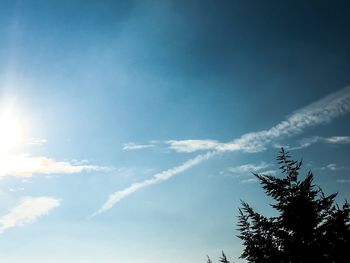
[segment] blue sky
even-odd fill
[[[304,159],[304,171],[313,169],[316,181],[327,193],[338,192],[339,203],[350,195],[350,133],[350,31],[347,25],[350,5],[345,1],[223,1],[13,1],[1,0],[0,16],[0,253],[4,263],[60,262],[75,263],[200,262],[205,262],[207,253],[215,260],[223,250],[238,263],[242,247],[235,228],[240,200],[245,200],[260,212],[270,215],[269,201],[252,175],[252,171],[279,174],[274,160],[281,145],[290,150],[294,158]]]

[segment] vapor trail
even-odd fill
[[[178,141],[174,140],[168,141],[169,147],[174,150],[180,152],[193,152],[201,150],[209,150],[207,153],[198,155],[194,158],[187,161],[180,165],[156,174],[152,178],[136,183],[132,184],[128,187],[111,194],[101,208],[92,215],[93,216],[100,214],[112,208],[117,203],[126,197],[146,187],[163,182],[180,173],[184,172],[192,167],[201,163],[220,153],[225,152],[241,151],[248,152],[257,152],[265,150],[267,145],[274,140],[299,134],[303,132],[306,128],[328,123],[334,119],[347,113],[350,111],[350,87],[346,87],[319,100],[293,113],[283,121],[274,126],[269,129],[256,132],[247,133],[227,143],[222,143],[211,140],[186,140]]]

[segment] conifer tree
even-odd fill
[[[292,160],[287,152],[282,148],[277,158],[284,178],[279,178],[271,175],[259,174],[254,174],[259,180],[267,195],[276,200],[271,206],[277,210],[277,216],[271,217],[266,217],[256,212],[249,204],[242,202],[242,206],[239,210],[239,236],[243,241],[245,247],[241,257],[250,262],[263,263],[280,262],[289,263],[324,262],[341,263],[350,262],[349,252],[350,246],[350,207],[347,201],[340,207],[334,202],[337,194],[325,195],[321,188],[313,184],[313,175],[310,170],[303,181],[298,178],[302,162]]]

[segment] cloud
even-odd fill
[[[307,128],[328,123],[333,119],[350,112],[350,87],[346,87],[314,103],[295,112],[286,119],[269,129],[245,134],[238,138],[226,143],[221,143],[214,140],[173,140],[167,141],[169,148],[179,152],[192,152],[206,150],[211,150],[205,154],[198,155],[194,158],[189,160],[181,165],[172,168],[155,175],[150,179],[141,182],[135,183],[124,189],[111,194],[107,200],[98,211],[93,214],[93,217],[110,209],[117,203],[124,198],[144,188],[167,180],[175,175],[185,171],[198,164],[220,153],[238,151],[253,153],[265,150],[267,145],[277,139],[288,137],[301,133]]]
[[[265,162],[261,162],[257,164],[251,163],[246,164],[232,167],[229,168],[228,171],[230,174],[225,173],[227,172],[223,172],[221,173],[229,176],[233,176],[235,178],[240,178],[241,182],[244,183],[250,183],[257,182],[257,180],[254,176],[253,173],[274,174],[276,173],[276,170],[268,169],[269,168],[273,165]]]
[[[99,210],[95,212],[92,216],[95,216],[104,212],[110,209],[117,203],[126,197],[148,186],[154,185],[167,180],[176,175],[187,170],[192,167],[214,156],[218,152],[208,152],[208,153],[196,156],[195,158],[191,159],[180,165],[153,175],[153,177],[144,181],[132,184],[128,187],[124,189],[111,194],[108,199]]]
[[[331,163],[333,164],[329,164],[325,167],[320,168],[323,170],[329,170],[334,171],[339,169],[336,164]]]
[[[348,167],[343,166],[339,166],[333,163],[331,163],[323,167],[319,168],[319,170],[337,171],[346,170],[344,171],[350,170],[350,168]]]
[[[342,183],[350,183],[350,179],[339,179],[335,182]]]
[[[51,197],[25,197],[20,203],[20,204],[15,207],[7,214],[1,217],[0,218],[0,234],[9,229],[12,228],[36,222],[38,218],[49,213],[52,210],[60,205],[60,201],[58,199]]]
[[[215,140],[179,140],[181,141],[174,140],[170,140],[165,142],[165,143],[169,145],[169,148],[178,152],[191,152],[203,150],[207,150],[218,149],[218,146],[222,144]]]
[[[258,182],[258,179],[256,178],[247,178],[249,179],[244,179],[240,182],[243,183],[254,183]]]
[[[340,136],[326,137],[315,136],[311,137],[305,138],[300,141],[298,146],[290,147],[291,146],[282,146],[284,147],[289,150],[298,150],[306,148],[311,146],[317,143],[336,144],[349,144],[350,142],[350,136]],[[277,148],[283,147],[281,146],[282,145],[277,144],[273,145]]]
[[[28,145],[32,145],[39,146],[47,143],[47,140],[46,139],[36,138],[30,138],[28,142],[27,143]]]
[[[323,139],[326,143],[339,144],[346,144],[350,143],[350,136],[333,136],[335,137],[323,138]]]
[[[221,143],[214,140],[170,140],[166,142],[169,146],[169,148],[179,152],[192,152],[204,150],[229,151],[257,152],[264,151],[267,145],[277,139],[288,137],[302,133],[306,129],[314,126],[328,123],[333,119],[349,112],[350,110],[350,87],[347,87],[301,109],[294,113],[285,120],[281,122],[269,129],[261,131],[244,134],[244,135],[227,143]],[[339,142],[348,142],[349,137],[334,137],[326,141],[330,143]]]
[[[246,164],[229,168],[229,170],[231,173],[240,174],[250,174],[253,172],[258,172],[267,168],[271,166],[272,165],[264,162],[260,162],[259,164]]]
[[[57,161],[53,159],[46,157],[32,157],[26,154],[18,154],[20,155],[2,156],[0,159],[1,163],[0,170],[0,176],[9,176],[30,177],[34,174],[68,174],[79,173],[87,171],[105,171],[111,168],[93,165],[83,164],[78,164],[71,162],[61,161]]]
[[[151,148],[155,146],[154,144],[136,144],[132,142],[124,144],[122,149],[125,150],[136,150],[148,148]]]
[[[15,192],[24,191],[24,187],[21,187],[17,188],[9,188],[9,192]]]

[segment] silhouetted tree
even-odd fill
[[[227,258],[224,252],[222,250],[222,255],[219,259],[219,262],[224,263],[230,263],[230,262]],[[207,263],[213,263],[209,256],[207,256]]]
[[[281,179],[271,175],[254,174],[259,180],[267,195],[273,198],[275,202],[272,206],[278,212],[276,217],[266,217],[258,213],[244,201],[239,211],[239,236],[243,241],[245,248],[241,257],[250,262],[260,263],[271,262],[297,263],[322,262],[342,263],[350,262],[349,252],[350,248],[350,207],[347,200],[341,208],[334,201],[337,194],[325,195],[321,188],[313,184],[313,175],[310,170],[303,181],[298,178],[302,162],[292,160],[287,152],[282,148],[277,158],[281,170],[285,177]]]
[[[219,262],[224,263],[230,263],[230,262],[227,258],[224,252],[222,250],[222,255],[219,259]]]

